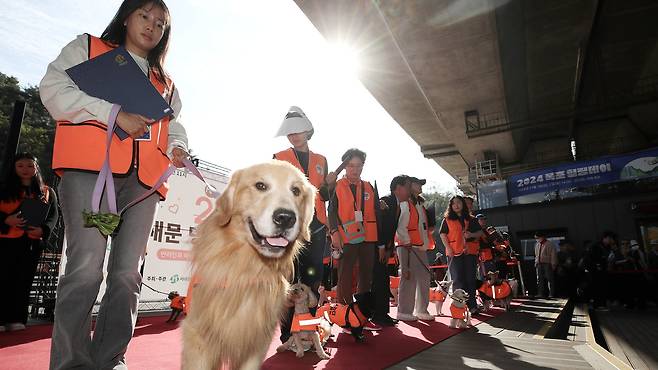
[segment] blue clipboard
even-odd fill
[[[123,111],[142,115],[157,121],[165,117],[173,115],[174,111],[156,89],[125,48],[121,46],[66,70],[67,73],[80,90],[91,96],[105,100],[111,103],[121,105]],[[123,130],[117,126],[115,132],[122,141],[130,136]],[[144,139],[150,139],[150,130],[144,135],[149,137]]]

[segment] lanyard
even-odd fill
[[[361,187],[361,199],[360,208],[357,202],[357,197],[355,193],[356,190],[357,194],[359,190],[359,185],[354,185],[355,189],[355,191],[352,191],[352,184],[349,184],[350,189],[353,196],[354,204],[354,210],[357,211],[363,211],[364,207],[365,200],[364,187],[364,183],[362,179],[360,183]]]

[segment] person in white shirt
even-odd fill
[[[431,273],[428,267],[427,251],[430,247],[431,242],[428,227],[427,214],[422,204],[422,186],[426,181],[411,177],[411,196],[408,201],[400,203],[400,215],[396,234],[398,242],[397,252],[400,263],[400,278],[398,309],[397,319],[405,321],[424,320],[434,320],[434,316],[428,312]],[[413,219],[417,220],[414,224]]]
[[[186,133],[180,121],[181,101],[177,90],[165,72],[162,65],[168,46],[171,22],[168,8],[162,0],[125,0],[99,39],[87,34],[79,36],[63,48],[59,56],[49,66],[40,86],[41,100],[57,123],[53,153],[53,168],[61,178],[59,192],[67,239],[67,265],[58,285],[49,369],[91,368],[98,369],[127,369],[124,356],[135,326],[142,277],[139,270],[159,200],[166,196],[166,188],[162,187],[124,212],[121,217],[121,223],[112,236],[105,291],[92,337],[91,332],[91,314],[103,277],[103,263],[107,246],[107,237],[94,228],[86,227],[82,212],[92,209],[91,198],[106,151],[107,126],[114,122],[131,137],[121,141],[113,136],[110,153],[118,209],[141,196],[157,184],[157,179],[171,163],[180,168],[188,154]],[[70,79],[65,70],[119,46],[124,46],[136,63],[174,110],[173,116],[156,122],[133,112],[123,111],[118,105],[86,94]],[[151,124],[151,140],[132,142],[148,130]],[[100,211],[107,212],[108,189],[106,189]]]
[[[548,285],[549,297],[555,297],[555,280],[554,273],[557,267],[558,262],[557,249],[553,243],[546,238],[546,234],[538,231],[534,236],[536,240],[535,249],[535,265],[537,273],[538,291],[538,296],[545,297],[545,293],[546,285]]]

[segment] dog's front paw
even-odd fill
[[[327,360],[330,359],[329,353],[328,355],[324,350],[322,350],[317,352],[318,357],[323,360]]]
[[[298,358],[302,358],[304,356],[304,352],[303,350],[299,351],[300,350],[296,351],[296,357]]]

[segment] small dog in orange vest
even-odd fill
[[[185,307],[185,297],[180,295],[177,291],[173,291],[169,293],[168,298],[171,302],[170,307],[172,310],[171,314],[169,318],[166,322],[176,322],[180,314],[184,311]]]
[[[294,307],[294,312],[293,321],[291,327],[291,337],[284,343],[277,348],[277,352],[282,352],[289,350],[296,352],[296,357],[300,358],[304,356],[304,352],[312,347],[314,347],[317,354],[320,359],[329,359],[330,357],[324,350],[323,346],[326,344],[331,332],[331,327],[329,322],[323,317],[314,317],[310,314],[309,309],[317,307],[318,301],[308,286],[301,283],[296,283],[289,288],[288,295],[288,304]]]
[[[430,288],[430,292],[429,297],[430,302],[434,302],[436,309],[436,316],[443,316],[442,309],[443,303],[444,305],[445,300],[448,296],[449,289],[452,284],[452,281],[440,281],[436,287]]]
[[[499,271],[491,271],[487,273],[487,277],[478,290],[478,293],[481,297],[485,305],[485,309],[489,309],[495,306],[499,306],[503,308],[507,311],[509,311],[511,306],[511,301],[513,297],[513,289],[508,281],[499,278]]]
[[[327,303],[317,309],[316,317],[326,317],[331,323],[348,330],[350,334],[354,337],[356,342],[362,342],[366,339],[363,334],[364,326],[372,316],[373,296],[372,291],[354,294],[355,302],[345,305],[338,303]]]
[[[452,299],[452,303],[450,307],[451,314],[451,318],[449,326],[452,328],[467,328],[471,326],[471,315],[469,310],[467,306],[467,301],[469,297],[468,293],[461,289],[456,289],[450,297]]]

